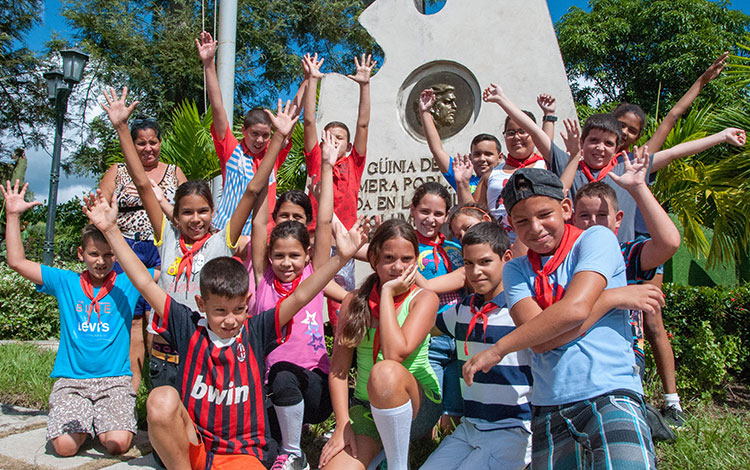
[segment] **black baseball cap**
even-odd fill
[[[562,181],[552,172],[544,169],[536,168],[521,168],[514,172],[503,189],[501,194],[506,211],[509,215],[513,206],[518,202],[533,196],[545,196],[560,200],[565,198]]]

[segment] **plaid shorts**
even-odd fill
[[[135,404],[136,396],[133,390],[130,376],[81,379],[59,378],[55,383],[49,398],[50,409],[47,426],[47,439],[52,440],[64,434],[85,433],[92,437],[108,431],[121,430],[136,432]]]
[[[628,390],[616,390],[600,396],[560,406],[546,406],[534,407],[532,426],[532,466],[533,470],[556,469],[578,469],[593,470],[608,469],[628,470],[655,469],[654,451],[643,399],[635,393]]]

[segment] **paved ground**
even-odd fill
[[[70,470],[96,470],[100,469],[117,470],[151,470],[156,468],[146,433],[142,430],[135,436],[133,446],[127,454],[115,457],[106,455],[102,446],[89,440],[75,457],[59,458],[45,438],[47,417],[46,413],[35,410],[0,404],[0,470],[30,470],[34,469],[47,470],[57,469]]]

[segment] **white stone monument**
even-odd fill
[[[423,88],[447,82],[454,86],[458,105],[453,125],[441,131],[444,147],[449,154],[468,153],[471,140],[476,134],[487,133],[497,136],[505,148],[502,132],[506,115],[498,105],[481,101],[481,91],[492,82],[498,83],[517,105],[534,113],[541,125],[541,111],[536,103],[537,94],[548,93],[556,97],[558,122],[556,133],[559,145],[562,118],[576,118],[576,113],[550,15],[545,0],[448,0],[440,11],[431,15],[421,14],[411,0],[377,0],[360,15],[359,20],[384,51],[385,59],[371,81],[371,116],[366,167],[363,175],[358,206],[359,214],[408,217],[408,209],[415,188],[426,181],[438,181],[447,186],[434,163],[422,134],[414,102]],[[330,121],[343,121],[353,130],[355,126],[359,91],[356,83],[339,74],[326,74],[321,83],[317,118],[319,130]]]

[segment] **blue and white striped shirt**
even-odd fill
[[[466,419],[482,431],[521,426],[530,432],[530,422],[532,414],[530,402],[532,384],[531,361],[531,351],[527,349],[508,355],[487,373],[480,371],[475,374],[473,385],[469,388],[461,377],[461,388],[464,401],[464,414]],[[437,328],[456,339],[456,348],[460,368],[472,356],[489,348],[500,339],[516,328],[507,307],[505,294],[501,293],[491,301],[500,307],[488,313],[488,324],[485,335],[483,321],[478,320],[467,341],[468,326],[473,316],[470,303],[475,296],[466,296],[460,304],[447,310],[437,318]],[[468,357],[464,349],[466,343],[468,350]],[[475,305],[480,310],[483,305]]]

